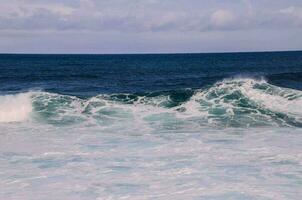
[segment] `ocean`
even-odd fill
[[[0,54],[0,199],[19,200],[117,200],[121,199],[138,200],[192,200],[284,200],[302,200],[302,51],[291,52],[180,54],[97,55],[54,55]]]

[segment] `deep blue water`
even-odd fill
[[[5,93],[17,92],[31,90],[40,90],[64,94],[69,94],[79,96],[93,96],[103,93],[120,93],[124,92],[129,93],[159,91],[163,91],[187,88],[201,88],[226,78],[242,76],[243,77],[264,77],[270,84],[302,90],[302,51],[297,52],[277,52],[255,53],[230,53],[196,54],[173,54],[127,55],[25,55],[21,54],[17,55],[5,54],[0,55],[0,92]]]

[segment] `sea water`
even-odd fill
[[[276,52],[272,53],[183,54],[127,55],[0,55],[0,199],[64,200],[119,199],[143,200],[148,199],[207,199],[211,200],[256,199],[270,200],[283,199],[302,199],[302,52]]]

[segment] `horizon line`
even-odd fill
[[[302,49],[300,50],[269,50],[249,51],[231,51],[203,52],[143,52],[119,53],[42,53],[44,52],[38,53],[33,53],[17,52],[12,52],[6,53],[0,52],[0,55],[166,55],[185,54],[220,54],[249,53],[273,53],[292,52],[301,52],[302,50]]]

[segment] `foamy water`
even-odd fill
[[[31,94],[29,93],[23,93],[25,94],[9,95],[0,96],[0,122],[15,122],[27,120],[32,110]]]
[[[229,79],[217,83],[210,87],[197,90],[185,90],[180,93],[182,98],[174,100],[172,91],[157,94],[139,95],[130,94],[100,95],[90,98],[79,98],[74,96],[43,92],[31,92],[0,97],[0,199],[34,199],[41,200],[62,199],[67,200],[84,199],[129,199],[133,200],[156,199],[268,199],[277,200],[302,198],[302,166],[301,139],[302,115],[301,111],[302,99],[301,91],[274,86],[263,80],[243,79]]]

